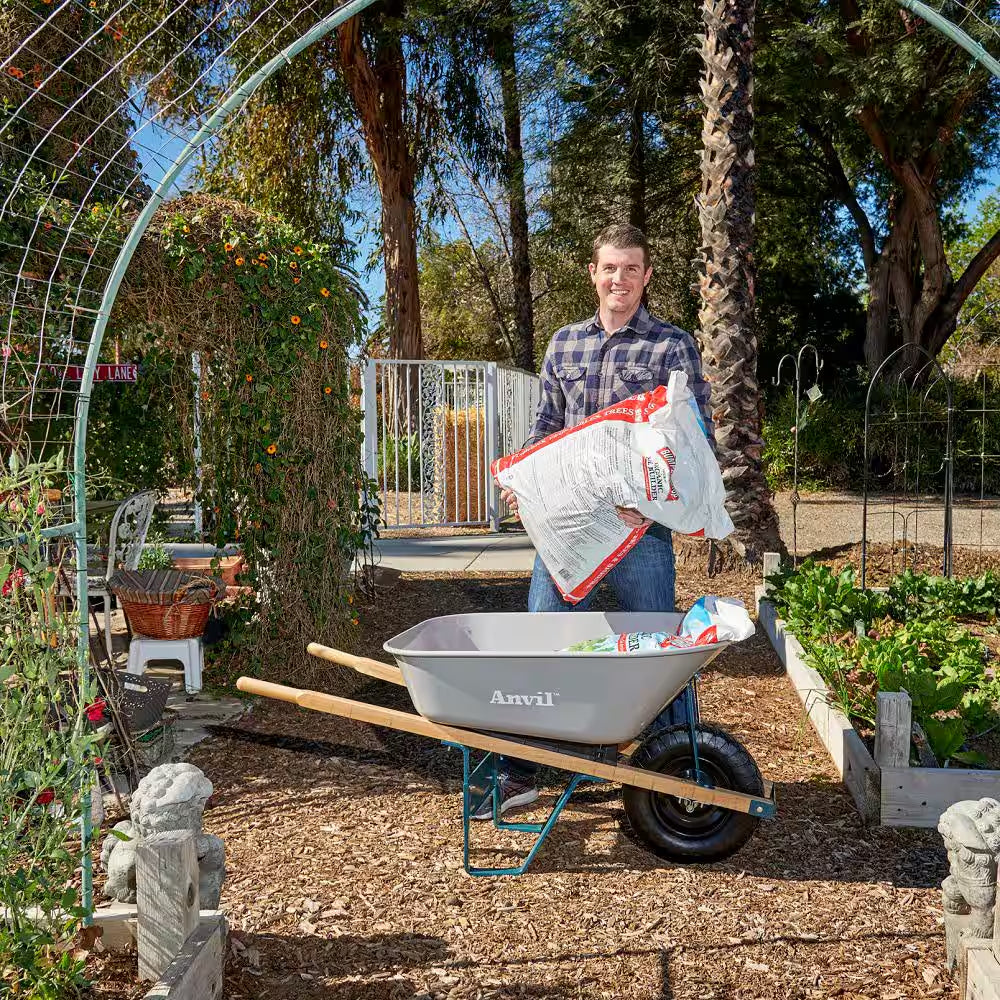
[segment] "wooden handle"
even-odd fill
[[[358,656],[314,642],[308,644],[307,649],[308,653],[319,658],[348,667],[363,674],[370,676],[401,686],[405,686],[405,682],[398,668],[380,661],[365,657]]]
[[[298,689],[250,677],[240,676],[236,685],[238,689],[249,694],[258,695],[295,704],[299,704],[299,698],[304,692]]]

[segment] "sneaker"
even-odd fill
[[[528,779],[514,777],[502,772],[499,776],[500,794],[500,814],[505,813],[509,810],[525,806],[535,801],[538,797],[538,792],[533,782]],[[471,816],[472,820],[488,820],[493,818],[493,796],[489,795]]]

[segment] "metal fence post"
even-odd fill
[[[368,359],[363,377],[361,404],[363,417],[363,465],[366,475],[372,479],[377,479],[378,429],[378,412],[376,378],[376,360]]]
[[[485,465],[485,494],[487,498],[487,514],[491,531],[499,532],[499,490],[490,472],[493,461],[499,457],[499,438],[498,401],[499,387],[498,364],[490,361],[486,364],[485,401],[486,460]]]

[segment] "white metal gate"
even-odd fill
[[[539,381],[533,374],[491,362],[449,361],[415,361],[373,359],[367,363],[363,386],[364,462],[367,475],[378,483],[384,527],[397,528],[488,525],[496,530],[507,513],[489,471],[493,459],[521,448],[530,433],[539,399]]]

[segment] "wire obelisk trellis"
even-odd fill
[[[808,352],[812,351],[816,380],[807,392],[807,406],[820,398],[822,394],[818,385],[819,374],[823,367],[823,363],[815,346],[811,344],[804,344],[796,355],[786,354],[779,361],[776,375],[773,382],[776,387],[781,386],[781,374],[786,361],[792,365],[794,374],[794,392],[795,424],[792,429],[793,445],[793,486],[790,500],[792,509],[793,545],[792,557],[794,567],[798,564],[798,532],[797,511],[801,499],[798,491],[799,473],[799,443],[804,424],[805,414],[801,405],[801,389],[803,370],[802,363]]]
[[[265,81],[306,48],[374,2],[194,2],[18,0],[0,12],[0,320],[0,446],[28,457],[42,457],[63,446],[72,450],[68,479],[72,514],[46,531],[75,541],[75,594],[79,611],[78,660],[83,689],[89,686],[86,481],[87,423],[97,367],[122,278],[157,207],[185,187],[185,169],[196,154],[205,155],[225,127]],[[89,802],[83,801],[83,906],[92,908],[88,821]]]

